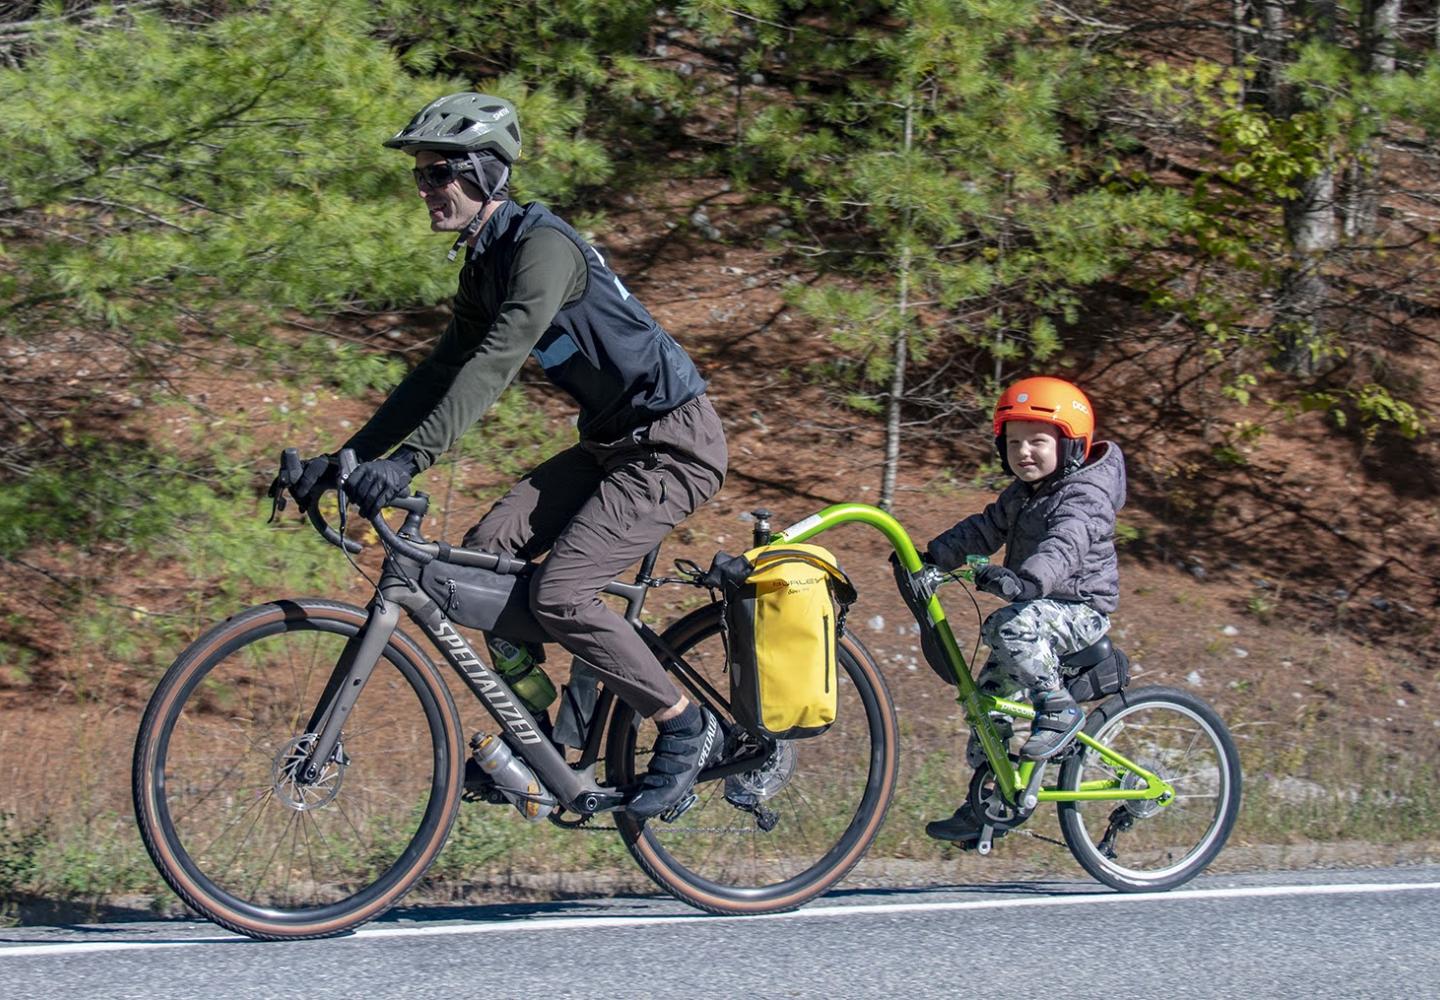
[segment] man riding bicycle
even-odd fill
[[[450,255],[465,253],[452,318],[432,353],[406,376],[364,426],[346,442],[361,462],[345,485],[367,519],[398,496],[490,408],[530,355],[579,404],[579,442],[539,465],[512,487],[465,536],[464,546],[530,559],[550,553],[531,578],[530,610],[555,642],[591,666],[616,694],[656,724],[660,734],[649,767],[625,809],[639,818],[659,816],[683,800],[700,772],[721,750],[717,719],[681,693],[631,625],[598,598],[601,587],[659,543],[672,528],[720,490],[728,464],[724,433],[693,362],[576,231],[539,202],[520,205],[508,197],[508,181],[522,144],[514,107],[503,99],[467,91],[432,101],[384,145],[414,156],[414,177],[434,231],[458,233]],[[292,492],[302,508],[335,482],[337,463],[332,453],[310,459]]]

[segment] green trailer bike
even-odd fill
[[[944,583],[971,579],[980,559],[950,574],[923,564],[913,543],[899,522],[881,509],[861,504],[838,504],[825,509],[773,535],[760,528],[772,543],[801,543],[842,524],[861,523],[879,530],[895,550],[894,566],[897,585],[920,626],[928,660],[939,675],[957,686],[958,700],[984,754],[970,781],[968,805],[984,825],[972,845],[981,855],[990,853],[994,839],[1024,824],[1042,804],[1055,803],[1065,843],[1081,866],[1098,881],[1120,891],[1164,891],[1188,882],[1206,868],[1226,844],[1241,805],[1242,775],[1238,749],[1222,718],[1205,700],[1180,689],[1156,685],[1125,689],[1125,675],[1097,675],[1114,662],[1109,638],[1061,659],[1063,666],[1080,668],[1067,680],[1079,700],[1104,699],[1089,707],[1086,724],[1070,747],[1046,762],[1021,761],[1001,732],[1011,730],[1010,720],[1035,718],[1031,706],[985,693],[976,684],[935,593]]]
[[[858,863],[879,831],[897,784],[899,738],[893,703],[880,669],[858,638],[844,629],[837,644],[837,721],[819,737],[779,740],[733,724],[721,604],[706,603],[658,632],[640,619],[646,593],[661,585],[705,588],[699,568],[679,561],[675,578],[654,576],[659,547],[645,558],[633,583],[616,581],[606,589],[678,684],[726,721],[723,756],[700,774],[693,799],[666,821],[632,819],[623,806],[655,740],[654,728],[601,686],[578,748],[566,751],[456,626],[496,630],[517,640],[544,641],[527,623],[525,562],[423,538],[428,499],[418,493],[390,505],[407,513],[398,532],[379,515],[370,521],[385,555],[368,607],[317,598],[279,599],[252,607],[217,623],[181,652],[158,684],[139,726],[132,766],[134,807],[145,846],[164,879],[193,909],[226,928],[261,939],[315,938],[342,933],[387,911],[417,883],[440,854],[464,799],[516,808],[526,819],[584,831],[609,821],[642,871],[677,898],[710,913],[757,914],[795,909],[829,889]],[[1088,725],[1047,785],[1047,766],[1012,760],[995,726],[998,717],[1031,718],[1030,707],[979,692],[933,592],[946,578],[922,567],[913,543],[895,518],[874,507],[841,503],[772,535],[765,516],[755,523],[755,543],[806,541],[838,525],[859,522],[878,528],[895,548],[900,586],[950,672],[988,760],[971,783],[972,804],[988,823],[984,843],[1025,821],[1041,803],[1056,802],[1067,844],[1085,869],[1106,884],[1125,891],[1171,889],[1198,874],[1222,847],[1239,810],[1240,770],[1233,742],[1214,710],[1186,692],[1148,687],[1112,696],[1092,710]],[[436,660],[445,663],[492,720],[492,735],[476,734],[466,751],[461,717]],[[338,491],[339,531],[311,505],[309,520],[328,542],[353,555],[361,546],[347,536],[344,486]],[[281,477],[298,472],[298,458],[287,449]],[[400,626],[402,613],[428,643],[428,649]],[[341,455],[342,484],[355,458]]]

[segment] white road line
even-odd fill
[[[1440,891],[1440,882],[1370,883],[1178,890],[1164,893],[1086,893],[948,901],[814,906],[787,913],[754,916],[664,915],[636,916],[513,917],[493,922],[424,926],[370,927],[328,942],[336,945],[364,939],[453,936],[518,932],[530,934],[542,931],[600,929],[667,924],[711,923],[722,921],[793,920],[915,913],[1095,905],[1129,905],[1250,898]],[[242,943],[250,939],[227,935],[143,942],[86,942],[6,946],[0,943],[0,959],[26,957],[67,955]]]

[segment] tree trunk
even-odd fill
[[[1281,202],[1288,256],[1279,284],[1274,320],[1277,337],[1277,361],[1286,371],[1303,376],[1313,375],[1318,370],[1325,335],[1321,320],[1329,289],[1322,267],[1337,243],[1334,167],[1328,164],[1316,174],[1298,183],[1299,196]],[[1265,108],[1273,118],[1288,121],[1300,110],[1293,85],[1283,82],[1284,71],[1300,44],[1312,38],[1331,39],[1335,31],[1335,4],[1313,0],[1296,5],[1277,0],[1260,0],[1259,9],[1262,28],[1258,54],[1261,62],[1256,82],[1263,82]]]
[[[906,208],[901,230],[902,238],[898,280],[897,322],[893,345],[893,369],[887,409],[885,454],[881,488],[878,505],[887,512],[893,505],[900,453],[901,427],[901,408],[905,395],[905,379],[908,356],[909,316],[909,295],[913,254],[912,250],[910,209]],[[908,103],[905,110],[904,149],[908,156],[913,143],[913,103]]]
[[[1232,24],[1231,43],[1232,57],[1232,66],[1238,69],[1243,66],[1249,49],[1246,29],[1251,15],[1251,8],[1249,0],[1232,0],[1231,8]],[[1247,95],[1243,82],[1237,98],[1237,105],[1243,105]]]
[[[1370,40],[1369,67],[1372,72],[1384,75],[1392,75],[1396,68],[1396,55],[1398,47],[1398,34],[1401,11],[1401,0],[1374,0],[1366,4],[1366,14],[1370,21],[1366,28]]]
[[[1344,234],[1348,241],[1373,234],[1377,228],[1379,196],[1376,180],[1378,168],[1378,143],[1373,139],[1366,139],[1352,153],[1352,159],[1346,170],[1344,206]],[[1400,0],[1367,0],[1361,12],[1361,32],[1362,58],[1371,74],[1383,76],[1393,75],[1396,65],[1397,36],[1401,9]]]
[[[1301,196],[1284,204],[1285,229],[1290,248],[1290,259],[1282,278],[1276,318],[1279,324],[1281,362],[1285,369],[1297,375],[1308,376],[1317,373],[1325,333],[1321,322],[1328,295],[1328,284],[1323,273],[1324,262],[1337,243],[1334,201],[1334,171],[1327,167],[1301,184]]]
[[[1255,48],[1258,61],[1254,87],[1255,95],[1273,116],[1286,117],[1288,98],[1281,80],[1287,45],[1288,21],[1286,5],[1282,0],[1260,0],[1258,5],[1260,18],[1260,36]]]

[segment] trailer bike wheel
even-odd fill
[[[1241,802],[1241,765],[1234,741],[1219,715],[1204,701],[1177,688],[1149,687],[1113,695],[1092,711],[1084,730],[1093,739],[1174,786],[1174,797],[1163,799],[1058,802],[1061,833],[1078,862],[1097,880],[1120,891],[1163,891],[1184,884],[1202,871],[1222,849],[1234,825]],[[1061,766],[1058,788],[1072,792],[1088,783],[1119,783],[1122,788],[1142,788],[1145,781],[1121,766],[1106,761],[1093,749],[1079,747]]]

